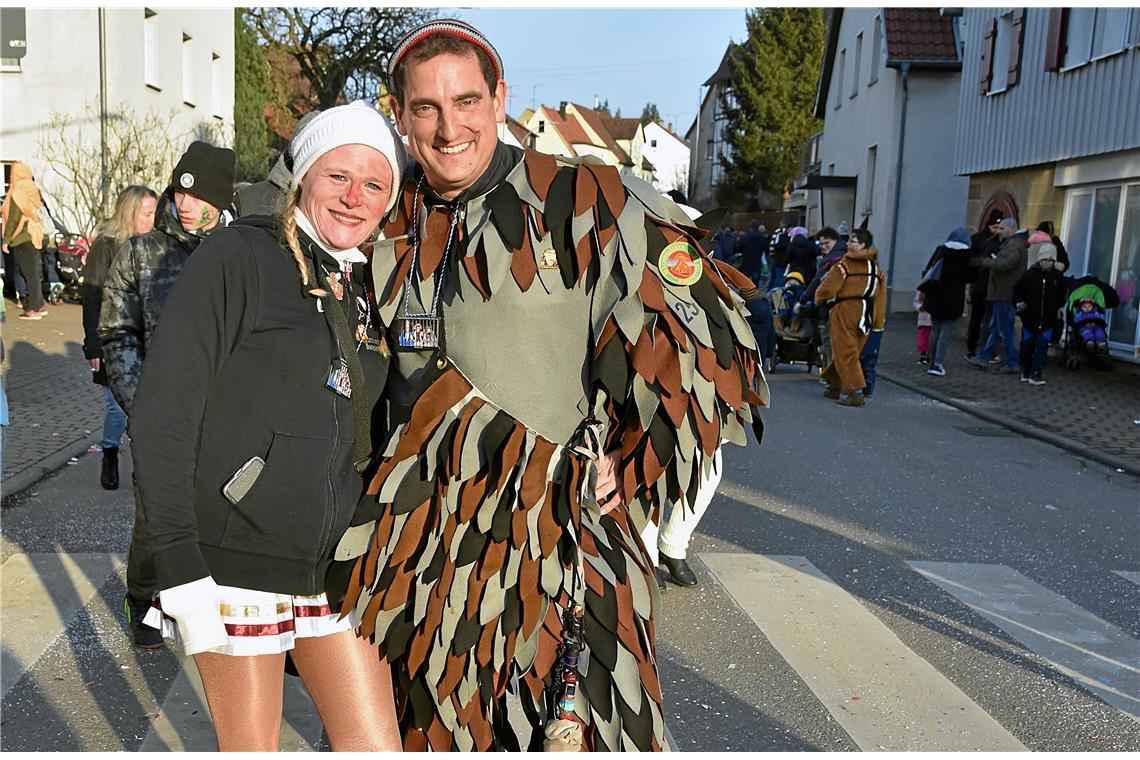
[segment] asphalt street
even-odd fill
[[[1136,478],[997,427],[883,381],[865,409],[844,408],[824,399],[816,378],[797,368],[781,368],[771,380],[773,401],[763,445],[726,449],[724,480],[689,552],[701,585],[691,589],[672,586],[661,597],[658,634],[669,730],[679,751],[1022,749],[1058,751],[1140,750],[1140,545]],[[213,749],[212,736],[192,668],[175,648],[140,652],[127,643],[120,609],[131,508],[129,488],[107,493],[98,488],[98,455],[87,455],[3,505],[2,528],[4,662],[0,750],[88,750]],[[295,679],[291,679],[282,747],[303,750],[317,743],[321,728]]]

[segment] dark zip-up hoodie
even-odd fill
[[[1025,308],[1018,310],[1023,326],[1035,332],[1057,329],[1060,325],[1058,313],[1065,301],[1065,285],[1061,273],[1055,268],[1044,270],[1036,262],[1019,279],[1014,285],[1012,293],[1014,304],[1025,304]]]
[[[351,401],[325,386],[337,354],[331,315],[317,311],[318,299],[307,293],[290,252],[279,241],[275,218],[249,215],[211,236],[194,253],[171,292],[148,355],[130,421],[134,460],[147,531],[153,549],[159,591],[211,575],[218,584],[291,594],[314,594],[323,590],[323,576],[333,548],[348,525],[364,484],[353,468],[353,421]],[[224,498],[223,487],[255,455],[265,461],[264,470],[236,505]],[[371,404],[380,395],[388,361],[375,350],[360,349]],[[334,259],[302,235],[303,250],[330,272],[340,269]],[[350,326],[357,325],[357,297],[362,291],[356,275],[343,303]]]

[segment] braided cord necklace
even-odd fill
[[[414,212],[412,226],[413,244],[412,263],[406,278],[403,315],[400,320],[397,350],[412,351],[439,348],[442,335],[442,325],[439,306],[451,249],[455,239],[460,216],[458,201],[447,205],[450,210],[448,234],[442,259],[436,273],[436,281],[430,309],[426,312],[412,313],[411,294],[414,284],[414,275],[418,272],[421,248],[421,238],[419,222],[420,214],[420,198],[424,180],[422,176],[417,184],[413,200]]]

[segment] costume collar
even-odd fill
[[[298,226],[313,243],[333,257],[343,269],[346,264],[357,263],[367,263],[367,257],[356,247],[345,249],[333,249],[324,243],[307,218],[299,209],[295,209],[293,214]]]

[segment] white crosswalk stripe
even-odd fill
[[[1140,572],[1133,571],[1113,570],[1114,574],[1118,575],[1135,584],[1140,586]]]
[[[907,562],[911,567],[999,627],[1016,640],[1113,706],[1140,720],[1140,642],[1057,594],[1037,584],[1011,568],[999,565],[933,562]]]
[[[904,643],[883,621],[804,557],[708,552],[695,554],[856,745],[863,750],[940,751],[1022,751],[1026,747],[942,673]],[[992,623],[1017,642],[1132,719],[1140,720],[1140,641],[1007,566],[911,561],[906,564],[916,573]],[[14,554],[3,564],[0,617],[3,621],[2,693],[35,688],[35,664],[80,612],[102,602],[98,590],[123,570],[124,557],[116,554]],[[217,748],[202,687],[192,658],[187,658],[166,694],[156,694],[162,706],[141,744],[140,751],[211,751]],[[284,750],[311,750],[321,737],[322,723],[300,679],[287,676],[280,747]],[[1140,586],[1140,572],[1121,569],[1112,572]]]
[[[702,553],[700,558],[859,747],[866,751],[1018,751],[1026,748],[943,675],[907,647],[880,620],[803,557]]]
[[[19,553],[11,556],[0,568],[2,587],[0,594],[0,619],[7,623],[3,629],[3,660],[0,669],[0,699],[7,694],[64,629],[73,616],[83,609],[107,579],[123,565],[123,556],[116,554],[82,553]]]

